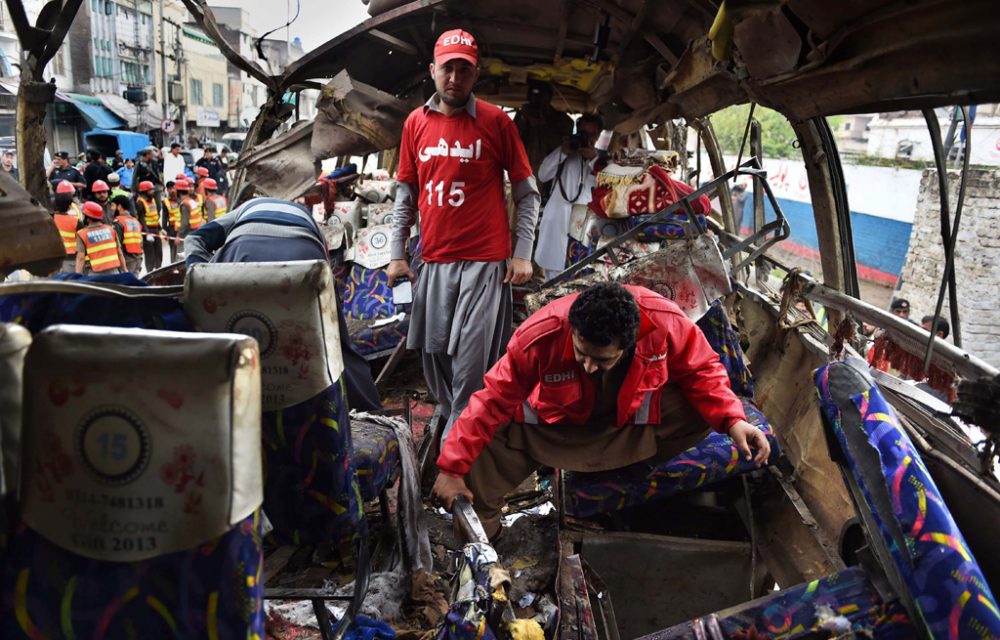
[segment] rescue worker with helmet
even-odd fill
[[[119,273],[125,268],[126,262],[116,233],[112,226],[103,222],[104,208],[95,201],[86,201],[82,209],[87,225],[77,233],[75,272],[82,274],[110,274]]]
[[[196,181],[195,185],[196,187],[196,193],[199,200],[204,204],[205,189],[204,182],[210,175],[209,170],[203,166],[195,167]]]
[[[76,194],[76,189],[72,183],[67,180],[62,180],[56,187],[56,196],[63,195],[67,195],[69,198],[69,208],[67,212],[82,220],[82,213],[79,206],[76,202],[74,198]]]
[[[205,192],[204,205],[206,222],[210,222],[224,215],[228,212],[228,204],[225,196],[217,194],[218,186],[216,181],[211,178],[206,178],[201,182]]]
[[[114,219],[114,211],[110,199],[110,189],[108,184],[103,180],[96,180],[91,186],[91,191],[93,195],[93,201],[100,205],[104,212],[104,216],[103,221],[109,225]]]
[[[144,181],[138,185],[138,191],[135,202],[136,215],[142,227],[143,235],[143,253],[145,257],[145,266],[147,273],[162,266],[163,251],[161,239],[167,236],[163,229],[160,211],[155,198],[155,187],[151,181]],[[166,199],[164,201],[166,209]]]
[[[180,227],[181,217],[181,200],[176,187],[177,183],[182,181],[180,178],[175,181],[168,181],[166,184],[166,196],[163,200],[163,212],[166,222],[166,226],[170,255],[170,264],[177,262],[178,248],[178,235]]]
[[[83,226],[80,217],[71,211],[71,207],[75,206],[72,193],[57,193],[54,202],[53,219],[59,231],[66,253],[61,270],[62,273],[72,273],[76,271],[77,233]],[[71,188],[75,192],[70,183],[66,182]]]
[[[141,271],[143,254],[143,230],[140,221],[131,215],[129,208],[130,200],[128,196],[120,195],[111,200],[115,218],[113,225],[123,249],[126,268],[132,274],[138,276]]]
[[[178,238],[184,238],[191,232],[201,227],[204,223],[204,209],[201,201],[192,192],[192,185],[186,181],[182,182],[178,181],[175,186],[181,198],[181,221],[178,233]]]

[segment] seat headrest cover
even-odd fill
[[[0,323],[0,453],[2,453],[2,466],[0,466],[0,495],[16,490],[17,468],[21,431],[23,367],[24,359],[31,341],[30,331],[18,325]]]
[[[55,325],[36,335],[25,362],[24,425],[19,499],[24,522],[52,543],[83,556],[101,560],[130,562],[194,548],[228,531],[258,507],[263,500],[261,451],[259,359],[256,342],[241,335],[189,333],[67,325]]]
[[[701,235],[694,238],[682,239],[671,242],[668,246],[650,255],[642,257],[610,270],[609,278],[616,281],[647,287],[675,302],[691,320],[696,321],[706,314],[712,302],[730,294],[731,287],[727,264],[724,260],[714,237]]]
[[[353,258],[354,262],[368,269],[379,269],[385,266],[390,262],[391,256],[390,238],[392,229],[390,224],[384,224],[365,228],[358,232],[357,242]]]
[[[337,322],[337,307],[331,270],[324,260],[267,263],[198,264],[188,271],[185,283],[185,311],[200,331],[241,333],[257,339],[261,356],[262,406],[265,411],[280,410],[308,400],[338,381],[344,368]]]

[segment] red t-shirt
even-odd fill
[[[512,120],[500,108],[476,98],[474,119],[465,109],[448,116],[423,106],[413,111],[404,123],[400,148],[400,160],[397,178],[401,182],[416,184],[416,201],[420,212],[423,258],[425,262],[502,261],[511,256],[511,240],[504,194],[504,169],[508,172],[511,184],[526,179],[533,174],[525,151]]]

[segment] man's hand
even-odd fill
[[[465,483],[463,478],[450,476],[443,473],[438,475],[431,493],[449,512],[455,498],[460,495],[465,496],[471,503],[473,500],[473,495]]]
[[[394,287],[398,279],[410,280],[411,282],[416,280],[416,276],[410,268],[406,260],[402,259],[394,259],[390,261],[387,270],[387,283],[390,288]]]
[[[519,258],[512,258],[508,265],[504,283],[510,283],[514,285],[520,285],[530,280],[533,274],[533,268],[530,260]],[[390,275],[391,273],[391,264],[390,266]]]
[[[770,446],[763,432],[756,427],[743,420],[739,420],[729,428],[728,434],[732,439],[738,450],[748,461],[752,457],[757,467],[761,467],[768,459],[770,452]],[[752,456],[751,448],[757,449],[756,455]]]

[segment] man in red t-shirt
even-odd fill
[[[471,90],[478,78],[478,48],[472,35],[460,29],[443,33],[436,43],[430,72],[438,92],[409,115],[403,127],[388,274],[390,287],[402,279],[416,279],[406,260],[406,244],[419,209],[423,268],[414,293],[407,347],[421,350],[425,377],[446,421],[445,435],[474,392],[482,388],[484,374],[501,355],[511,332],[512,308],[510,285],[525,283],[532,275],[531,258],[540,197],[522,142],[510,117],[499,108],[474,96]],[[505,201],[504,171],[508,175],[517,209],[513,248]]]

